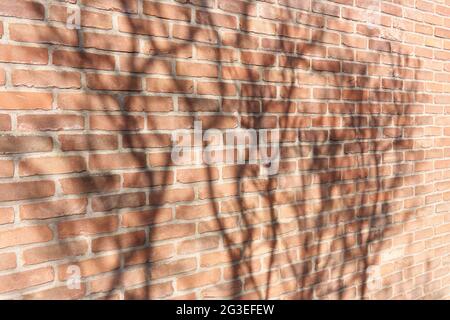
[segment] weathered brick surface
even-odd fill
[[[273,299],[450,299],[450,2],[446,0],[415,1],[305,0],[158,0],[80,0],[76,1],[0,0],[0,298],[52,299],[107,298],[130,299],[210,298]],[[280,129],[280,167],[278,173],[267,178],[255,164],[176,165],[171,159],[171,133],[177,129],[193,130],[195,120],[201,120],[204,129],[213,128],[226,132],[237,128]],[[80,288],[67,288],[71,267],[79,267],[81,278]],[[80,29],[68,28],[66,21],[73,22],[74,8],[80,8]]]

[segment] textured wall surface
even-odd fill
[[[271,299],[419,299],[449,299],[450,291],[450,0],[335,0],[331,1],[289,0],[182,0],[170,1],[124,0],[0,0],[0,298],[104,299],[234,298]],[[262,164],[188,162],[175,164],[171,155],[175,143],[171,134],[185,128],[191,134],[197,119],[204,129],[215,128],[224,134],[240,128],[279,131],[280,162],[277,174],[267,175]]]

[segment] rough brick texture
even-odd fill
[[[262,299],[450,299],[450,0],[266,0],[254,1],[232,0],[0,0],[0,298],[99,299],[221,298]],[[258,166],[225,164],[175,165],[170,159],[172,130],[193,128],[195,120],[202,120],[204,128],[216,128],[224,132],[238,128],[269,128],[281,130],[281,167],[277,175],[263,176]],[[75,289],[67,287],[71,267],[79,267],[82,283]],[[76,10],[80,10],[80,28],[68,28],[65,22],[76,22]]]

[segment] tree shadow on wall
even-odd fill
[[[328,298],[349,299],[396,295],[382,269],[383,283],[369,293],[370,277],[370,267],[384,259],[380,253],[394,247],[394,236],[403,233],[405,222],[415,215],[416,203],[407,208],[396,198],[411,194],[413,165],[414,130],[410,128],[424,109],[414,76],[421,69],[420,60],[409,56],[399,41],[384,38],[380,32],[390,29],[358,22],[361,29],[358,35],[327,29],[327,25],[344,21],[327,12],[296,11],[259,2],[259,14],[268,19],[262,26],[254,20],[255,2],[242,2],[242,16],[230,14],[226,22],[205,2],[188,1],[183,7],[188,11],[177,21],[131,13],[118,16],[121,39],[89,41],[94,31],[83,25],[78,32],[80,48],[53,48],[53,63],[62,70],[82,71],[83,85],[81,90],[60,90],[55,94],[58,108],[50,113],[83,113],[89,124],[85,130],[60,134],[58,140],[64,152],[85,156],[89,164],[82,181],[77,177],[63,177],[67,183],[85,187],[90,206],[86,215],[60,218],[49,222],[61,233],[63,221],[84,219],[93,228],[101,222],[105,235],[84,231],[92,251],[88,257],[76,257],[57,267],[61,280],[70,265],[79,264],[89,297],[138,299],[150,299],[181,296],[185,298],[298,299]],[[253,164],[188,165],[176,166],[172,163],[170,134],[177,129],[193,130],[194,120],[201,120],[204,128],[219,128],[225,133],[237,127],[251,129],[280,129],[280,171],[271,177],[261,176],[261,167]],[[189,294],[200,279],[216,279],[195,294]],[[81,235],[67,223],[63,232],[69,237]],[[394,265],[409,264],[408,258],[398,257]],[[189,70],[182,64],[194,61],[201,64]],[[359,37],[359,43],[351,43],[351,36]],[[62,193],[73,193],[63,186]],[[239,25],[241,32],[230,26]]]

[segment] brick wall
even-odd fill
[[[331,1],[289,0],[182,0],[170,1],[124,0],[0,0],[0,298],[134,299],[189,298],[317,299],[450,298],[450,50],[450,0],[335,0]],[[173,163],[171,134],[183,128],[192,134],[195,120],[224,134],[238,128],[279,130],[280,171],[273,175],[264,174],[264,166],[252,163]]]

